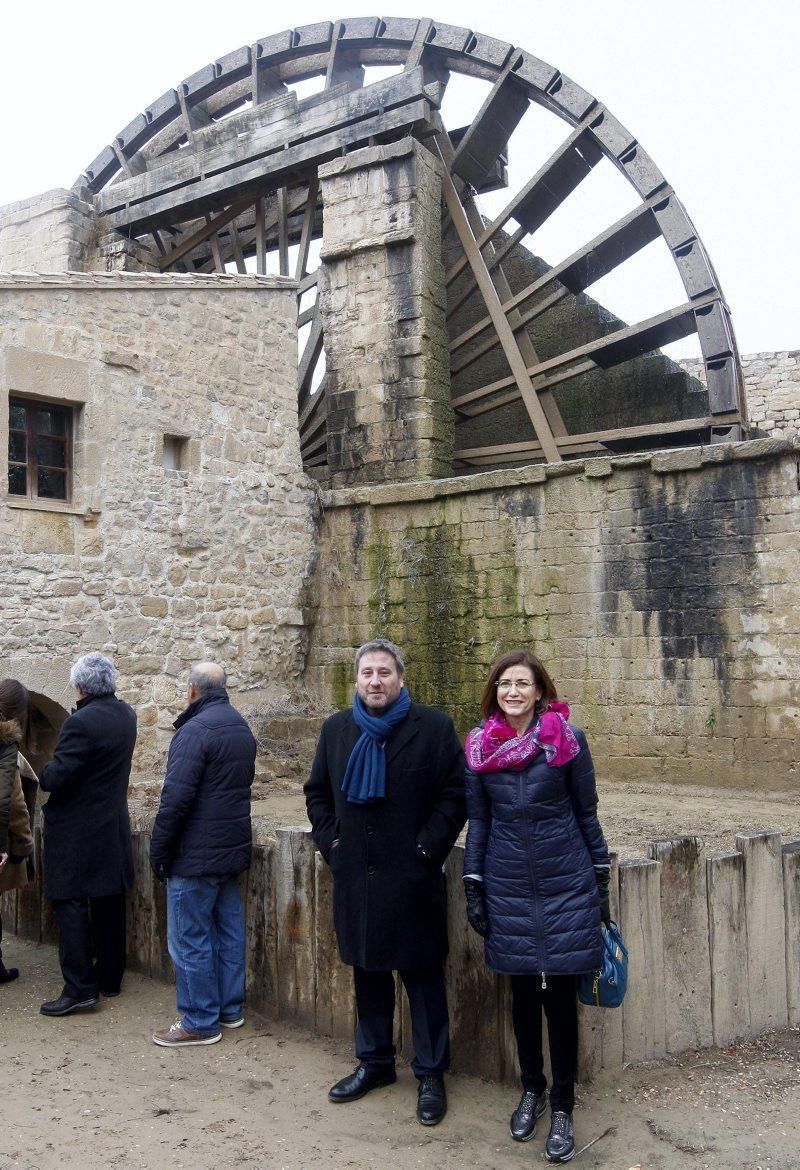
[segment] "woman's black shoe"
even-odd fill
[[[545,1155],[549,1161],[562,1163],[570,1161],[575,1155],[575,1145],[573,1124],[571,1115],[562,1111],[552,1111],[550,1130],[545,1147]]]
[[[536,1120],[546,1111],[547,1105],[546,1092],[539,1095],[532,1091],[523,1091],[518,1105],[511,1116],[510,1125],[510,1134],[515,1141],[526,1142],[532,1139],[536,1132]]]

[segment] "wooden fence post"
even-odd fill
[[[724,1047],[751,1035],[747,932],[744,885],[744,859],[742,853],[714,853],[707,858],[708,919],[711,965],[713,1037],[715,1046]]]
[[[309,830],[300,828],[278,828],[276,836],[275,856],[276,862],[276,907],[278,994],[279,1014],[313,1030],[315,1021],[314,879],[314,845]]]
[[[601,1068],[620,1070],[623,1065],[623,1033],[621,1008],[607,1009],[578,1003],[579,1044],[578,1061],[578,1080],[591,1080]],[[611,918],[619,924],[619,870],[617,854],[611,854],[610,893]]]
[[[786,972],[786,932],[784,901],[784,889],[780,834],[774,831],[742,833],[736,836],[736,849],[744,855],[744,879],[747,937],[751,1032],[755,1036],[765,1029],[786,1027],[788,1018]]]
[[[355,1002],[352,969],[343,964],[339,956],[333,917],[333,880],[329,867],[318,851],[315,857],[314,929],[316,964],[315,1009],[315,1030],[322,1035],[353,1038],[356,1019]]]
[[[664,959],[665,1032],[667,1051],[671,1053],[711,1046],[713,1039],[707,881],[704,843],[698,836],[650,842],[649,857],[661,863],[660,880],[661,917]]]
[[[782,847],[782,863],[784,887],[788,1024],[792,1028],[800,1023],[800,842],[791,842]]]
[[[623,1050],[625,1063],[657,1059],[666,1054],[665,1026],[664,963],[660,892],[660,864],[653,860],[624,860],[619,867],[620,924],[622,935],[629,952],[629,975],[628,988],[623,1005]]]
[[[245,898],[245,912],[247,927],[247,1000],[253,1007],[275,1018],[279,1012],[277,962],[275,846],[271,843],[254,845],[248,874]]]

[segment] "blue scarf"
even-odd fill
[[[407,717],[412,702],[409,693],[404,686],[395,702],[380,716],[370,714],[357,693],[354,698],[353,707],[354,718],[362,733],[351,752],[341,787],[349,802],[362,804],[384,798],[386,767],[385,744],[392,730]]]

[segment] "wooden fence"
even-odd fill
[[[646,858],[612,864],[611,907],[630,952],[629,989],[621,1010],[580,1007],[580,1077],[587,1080],[601,1068],[616,1070],[629,1063],[655,1059],[671,1053],[746,1040],[768,1029],[800,1024],[800,842],[782,846],[778,832],[752,832],[736,837],[736,852],[706,855],[702,839],[691,837],[653,842]],[[326,1036],[352,1037],[355,1018],[351,974],[338,958],[333,931],[331,878],[306,829],[278,829],[275,840],[254,847],[252,868],[241,879],[247,913],[247,1002],[259,1012],[295,1023]],[[463,852],[458,846],[447,861],[450,950],[446,972],[451,1015],[452,1062],[454,1070],[507,1081],[517,1076],[508,981],[495,976],[484,967],[481,941],[467,925],[461,879]],[[166,890],[151,876],[148,833],[134,833],[136,879],[129,901],[129,965],[158,980],[172,977],[166,944]],[[6,930],[34,940],[55,941],[55,925],[37,878],[36,886],[1,899]],[[408,1056],[412,1036],[405,995],[398,991],[399,1048]]]

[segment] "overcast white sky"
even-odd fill
[[[741,352],[800,348],[800,246],[796,224],[798,196],[798,6],[794,0],[764,0],[752,5],[726,0],[536,0],[479,4],[472,0],[396,1],[385,8],[354,0],[338,10],[318,0],[275,6],[244,0],[229,5],[198,0],[144,0],[61,3],[9,0],[4,9],[0,94],[0,205],[58,186],[68,186],[115,134],[151,101],[204,64],[241,45],[288,26],[360,15],[428,16],[514,42],[557,67],[599,98],[643,144],[686,205],[709,251],[731,307]]]

